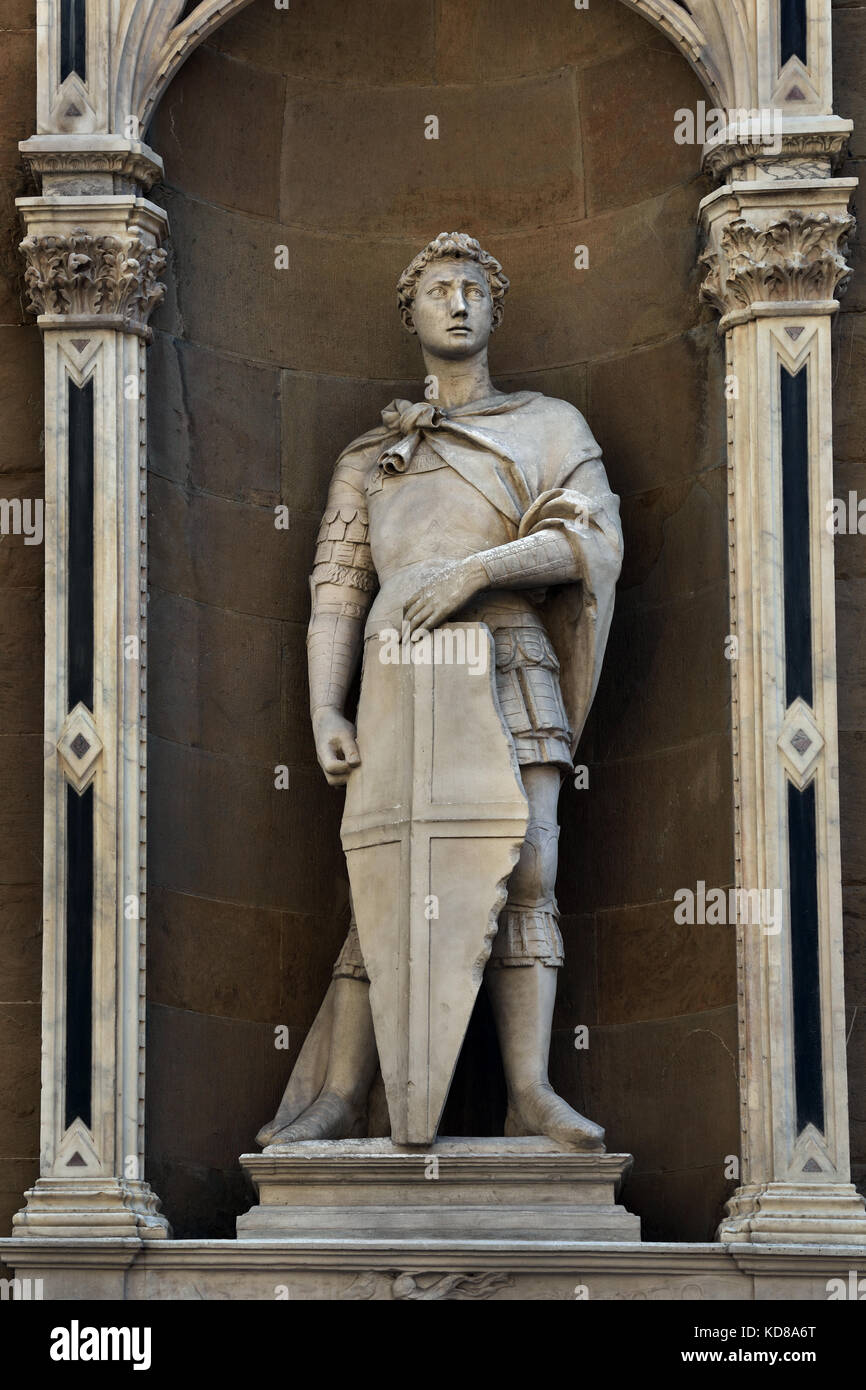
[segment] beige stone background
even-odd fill
[[[167,165],[156,199],[168,208],[174,235],[169,301],[155,317],[150,364],[150,659],[148,1174],[178,1235],[228,1235],[250,1197],[235,1161],[272,1109],[320,1000],[347,922],[347,887],[337,838],[342,796],[324,786],[308,729],[304,644],[313,539],[335,455],[395,395],[421,397],[418,345],[399,328],[393,282],[415,251],[440,230],[468,229],[502,260],[514,286],[490,356],[496,383],[565,397],[587,413],[622,501],[627,556],[604,674],[580,756],[589,767],[589,791],[564,790],[560,901],[566,945],[551,1063],[553,1084],[607,1129],[609,1145],[637,1156],[625,1201],[643,1217],[645,1239],[710,1239],[728,1191],[724,1156],[738,1152],[734,938],[729,927],[675,927],[672,894],[698,880],[726,887],[733,877],[729,692],[723,362],[713,314],[698,304],[696,207],[709,186],[699,173],[700,151],[673,143],[674,112],[704,96],[688,65],[663,36],[617,0],[593,0],[589,10],[522,0],[297,0],[287,14],[257,0],[192,57],[166,94],[149,137]],[[0,1056],[0,1224],[5,1230],[38,1168],[42,551],[13,538],[0,541]],[[33,0],[0,0],[0,358],[3,495],[42,496],[39,334],[23,311],[13,196],[31,190],[16,147],[34,128]],[[866,1166],[866,1053],[864,612],[866,608],[866,539],[837,541],[843,830],[853,1146],[860,1173]],[[866,488],[863,430],[866,409],[865,264],[836,321],[838,495]],[[453,1132],[494,1132],[501,1121],[501,1076],[482,998],[445,1120]],[[850,173],[866,141],[866,6],[837,7],[837,110],[859,121]],[[289,535],[272,525],[276,503],[292,509]],[[275,763],[290,766],[290,791],[273,789]],[[589,1051],[574,1050],[576,1025],[590,1025]],[[439,141],[422,138],[427,114],[440,117]],[[572,267],[577,244],[589,246],[590,269]],[[273,268],[278,244],[290,247],[290,270]],[[289,1027],[290,1052],[273,1047],[278,1024]]]

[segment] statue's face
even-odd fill
[[[458,259],[442,259],[426,267],[418,283],[412,310],[412,319],[422,346],[437,356],[446,359],[458,359],[474,356],[486,346],[492,327],[493,306],[487,279],[481,267],[474,261]]]

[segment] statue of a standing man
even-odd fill
[[[382,425],[349,445],[337,462],[318,539],[311,585],[313,600],[308,642],[311,709],[318,758],[330,786],[344,785],[361,762],[355,728],[343,711],[365,638],[387,630],[427,633],[450,619],[485,623],[493,636],[499,710],[512,742],[528,804],[528,826],[485,971],[509,1090],[505,1135],[545,1135],[573,1148],[602,1150],[604,1130],[574,1110],[549,1085],[547,1067],[558,969],[564,961],[555,894],[558,838],[557,804],[598,680],[623,553],[617,498],[610,490],[597,444],[581,414],[569,404],[531,391],[506,394],[495,390],[488,371],[488,339],[501,320],[508,282],[498,261],[465,233],[441,234],[415,258],[397,282],[403,324],[420,338],[430,398],[416,404],[398,400],[382,412]],[[354,917],[325,1002],[297,1063],[278,1114],[257,1136],[262,1144],[356,1135],[378,1064],[366,973]]]

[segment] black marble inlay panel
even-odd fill
[[[799,57],[803,63],[807,65],[807,0],[780,0],[781,46],[781,62],[783,67],[793,55]]]
[[[819,970],[818,899],[816,821],[816,785],[814,780],[801,792],[789,782],[788,795],[791,949],[797,1125],[799,1132],[810,1122],[821,1132],[824,1128],[824,1108]]]
[[[808,367],[804,366],[795,376],[781,367],[781,406],[783,485],[783,547],[786,669],[786,704],[790,705],[799,695],[810,706],[813,701],[813,662],[811,624],[811,593],[809,524],[808,386]]]
[[[67,633],[68,655],[68,703],[70,709],[81,700],[90,710],[93,702],[94,630],[93,595],[94,573],[94,527],[93,518],[94,496],[94,388],[92,378],[80,389],[70,379],[68,399],[69,439],[68,475],[69,481],[68,579]]]
[[[67,786],[66,953],[66,1029],[65,1123],[67,1127],[79,1116],[89,1127],[91,1123],[93,886],[94,874],[93,848],[94,838],[93,811],[93,784],[80,797],[72,786]]]
[[[86,0],[61,0],[61,50],[60,77],[62,82],[74,71],[86,83]]]

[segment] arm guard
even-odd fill
[[[331,505],[326,509],[319,532],[313,572],[311,576],[312,610],[307,639],[311,713],[325,706],[342,711],[362,646],[364,620],[377,584],[369,544],[365,509],[354,502],[347,505]]]
[[[493,549],[479,553],[477,557],[487,575],[490,588],[528,588],[572,582],[580,577],[572,547],[566,537],[559,531],[551,529],[539,531]]]

